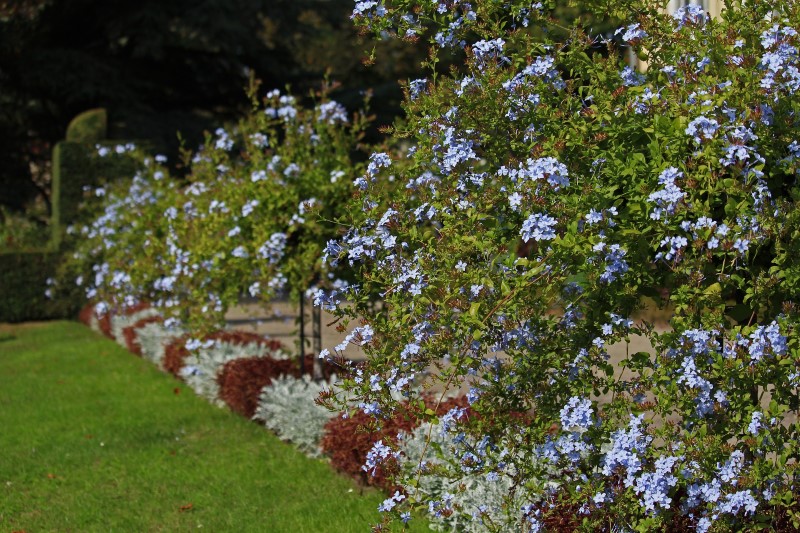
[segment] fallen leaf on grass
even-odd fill
[[[190,511],[193,509],[193,504],[191,503],[184,505],[179,508],[181,512]]]
[[[177,395],[181,393],[181,389],[178,387],[177,387],[173,389],[173,393]]]
[[[48,480],[49,479],[57,479],[57,476],[55,474],[49,473],[47,475]]]

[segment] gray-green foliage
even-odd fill
[[[137,340],[141,348],[142,357],[157,365],[163,369],[163,363],[166,347],[172,340],[182,336],[184,332],[180,329],[175,327],[171,328],[167,327],[162,323],[152,322],[135,329]],[[93,322],[97,322],[93,314]]]
[[[158,311],[152,308],[146,308],[129,314],[124,313],[116,314],[112,314],[110,320],[112,338],[123,347],[127,349],[127,344],[123,333],[124,329],[133,325],[137,322],[143,319],[158,316]]]
[[[307,375],[300,379],[290,376],[280,376],[262,389],[254,419],[262,421],[266,427],[272,430],[282,439],[293,443],[302,451],[313,458],[321,456],[320,444],[325,424],[334,416],[328,409],[315,403],[315,399],[323,389],[330,389],[330,384],[325,382],[319,383],[312,380]]]
[[[181,373],[186,382],[197,394],[222,407],[225,403],[218,398],[219,388],[217,381],[217,376],[227,362],[238,359],[269,356],[275,359],[289,359],[289,354],[281,350],[273,351],[266,345],[257,343],[237,344],[223,341],[215,340],[203,344],[187,357]]]

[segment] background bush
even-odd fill
[[[0,322],[19,322],[33,320],[41,320],[74,316],[80,308],[81,296],[75,294],[74,290],[66,294],[60,293],[54,294],[52,290],[48,291],[49,283],[55,276],[62,257],[57,251],[41,250],[36,251],[0,252],[0,290],[3,295],[0,305]]]

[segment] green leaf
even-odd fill
[[[742,304],[737,304],[726,311],[726,314],[732,318],[739,323],[743,323],[752,315],[752,311],[748,305]]]

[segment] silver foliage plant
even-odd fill
[[[200,344],[186,359],[181,374],[189,386],[200,396],[223,408],[224,403],[219,397],[219,387],[217,379],[219,373],[227,362],[239,359],[257,357],[270,357],[277,360],[289,359],[289,354],[282,350],[272,350],[264,344],[255,343],[239,344],[216,340]]]
[[[306,375],[300,379],[290,376],[280,376],[262,389],[254,419],[260,421],[268,428],[276,433],[281,439],[292,443],[303,452],[312,457],[321,457],[320,443],[325,425],[334,415],[326,408],[315,403],[315,400],[324,389],[330,389],[335,379],[334,375],[329,382],[315,382]]]
[[[112,314],[110,318],[111,332],[113,338],[120,346],[128,348],[123,334],[124,329],[133,325],[137,322],[143,319],[158,316],[159,312],[153,308],[145,308],[129,314],[124,313],[116,314]]]
[[[154,322],[143,325],[135,330],[137,341],[141,347],[142,357],[150,361],[163,370],[163,364],[166,348],[171,341],[183,335],[184,331],[177,327],[172,327],[166,326],[162,323]]]

